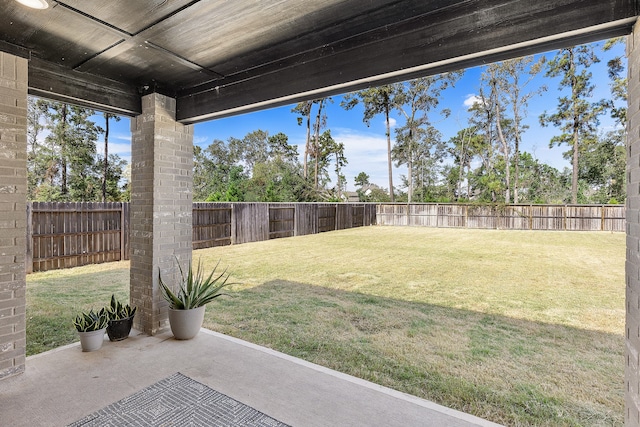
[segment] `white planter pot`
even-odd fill
[[[203,323],[206,305],[194,309],[184,310],[177,310],[169,308],[169,319],[171,330],[175,338],[179,340],[187,340],[196,336],[200,329]]]
[[[99,350],[102,346],[106,329],[106,327],[100,330],[85,332],[78,332],[80,338],[81,346],[83,352],[89,352]]]

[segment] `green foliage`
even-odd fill
[[[29,98],[28,113],[28,196],[30,200],[45,201],[102,201],[104,192],[104,201],[119,201],[125,199],[119,186],[125,164],[118,156],[97,156],[96,145],[98,135],[105,132],[105,152],[107,152],[107,133],[92,120],[93,110],[56,102],[40,100]],[[48,135],[42,140],[41,135],[47,129]]]
[[[73,323],[76,328],[77,332],[87,332],[99,330],[107,327],[109,319],[109,316],[106,310],[103,307],[99,312],[95,312],[92,308],[89,312],[83,312],[77,315],[74,320]]]
[[[389,161],[389,190],[378,187],[363,188],[370,184],[368,175],[363,172],[356,179],[356,189],[362,201],[395,201],[398,191],[398,201],[457,201],[565,203],[573,200],[588,203],[605,203],[610,200],[625,201],[625,183],[623,169],[627,95],[626,64],[622,55],[609,59],[607,66],[611,98],[594,102],[591,97],[594,86],[589,66],[599,60],[592,44],[559,50],[549,62],[543,55],[537,62],[532,56],[500,62],[484,67],[476,104],[470,108],[471,117],[454,137],[444,142],[432,113],[437,112],[446,117],[450,112],[438,109],[439,102],[462,73],[453,73],[361,90],[343,96],[341,106],[347,110],[362,107],[362,121],[368,125],[378,116],[384,116]],[[335,140],[327,126],[327,105],[331,97],[300,102],[292,110],[300,126],[306,126],[307,134],[301,163],[296,146],[289,144],[288,137],[282,132],[272,135],[260,128],[240,137],[231,137],[226,141],[215,140],[206,148],[194,146],[193,196],[195,201],[239,201],[292,202],[342,200],[341,193],[347,187],[343,173],[347,160],[343,143]],[[27,111],[28,171],[28,200],[48,201],[128,201],[131,187],[121,185],[128,175],[125,162],[116,155],[96,155],[96,139],[103,132],[106,154],[108,146],[109,119],[118,121],[117,117],[107,114],[104,130],[92,122],[93,110],[30,98]],[[565,155],[575,166],[570,174],[542,164],[519,148],[525,129],[527,102],[546,89],[546,84],[529,89],[527,85],[544,69],[545,77],[559,78],[561,94],[556,110],[539,116],[541,124],[557,126],[560,132],[551,141],[551,145],[566,145],[571,148]],[[616,136],[598,134],[598,117],[607,111],[619,126]],[[407,168],[402,184],[403,195],[394,187],[391,171],[393,162]],[[399,115],[395,144],[391,146],[392,115]],[[605,42],[602,50],[607,51],[624,40],[620,38]]]
[[[571,174],[570,170],[566,169],[562,172],[536,159],[529,153],[522,152],[519,161],[519,168],[521,184],[520,202],[525,203],[555,203],[559,204],[568,203],[570,199],[570,190]]]
[[[178,289],[177,293],[172,290],[162,279],[159,271],[159,281],[163,296],[172,309],[177,309],[184,310],[196,308],[205,305],[224,294],[220,292],[224,287],[232,284],[227,282],[229,277],[225,270],[221,273],[217,273],[219,261],[207,277],[205,275],[200,259],[195,272],[194,272],[190,261],[188,271],[185,277],[183,269],[178,260],[176,259],[180,273],[181,279],[177,285]]]
[[[355,181],[355,185],[361,187],[362,187],[369,184],[369,175],[364,172],[360,172],[354,179]]]
[[[112,294],[109,306],[105,307],[106,312],[110,321],[113,320],[118,320],[127,319],[132,317],[136,314],[137,307],[132,307],[128,304],[123,304],[115,298],[115,294]]]
[[[405,84],[399,85],[394,99],[396,109],[405,117],[405,124],[396,129],[396,144],[390,153],[397,166],[407,165],[406,184],[409,202],[413,201],[414,180],[418,177],[424,175],[425,161],[430,167],[428,172],[435,173],[435,166],[446,156],[445,145],[441,138],[441,133],[433,126],[429,113],[439,105],[440,95],[445,89],[453,85],[462,76],[462,72],[454,72],[435,76],[431,76],[412,80]],[[446,118],[449,114],[448,109],[440,111]]]
[[[626,165],[625,134],[623,130],[619,130],[600,135],[590,144],[582,147],[579,163],[579,179],[584,182],[584,203],[596,203],[601,204],[606,203],[612,198],[623,201],[626,199],[626,182],[625,177]]]
[[[595,87],[591,81],[592,74],[589,70],[589,66],[599,61],[592,47],[585,45],[562,49],[558,53],[548,64],[546,76],[551,77],[561,77],[560,88],[566,88],[570,89],[570,95],[559,97],[556,112],[549,114],[545,112],[540,117],[540,124],[544,126],[551,124],[560,130],[562,134],[554,136],[551,140],[550,147],[565,144],[571,146],[572,176],[572,203],[578,203],[579,158],[582,146],[593,140],[599,123],[598,116],[602,114],[606,105],[606,101],[593,102],[589,100]]]
[[[242,140],[230,138],[228,142],[215,140],[206,148],[194,147],[194,200],[215,201],[280,202],[295,202],[316,201],[315,191],[304,177],[302,167],[298,161],[297,148],[289,144],[287,136],[281,132],[270,137],[266,131],[255,131],[246,135]],[[245,141],[248,145],[250,151],[244,151]]]

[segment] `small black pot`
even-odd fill
[[[126,339],[129,335],[133,324],[133,316],[125,319],[115,320],[110,320],[107,329],[107,333],[110,341],[118,341]]]

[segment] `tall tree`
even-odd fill
[[[607,203],[623,203],[626,199],[625,176],[626,163],[625,134],[617,129],[598,136],[595,142],[584,147],[580,157],[580,179],[587,183],[588,187],[583,202],[602,204]]]
[[[610,79],[611,94],[612,96],[607,105],[611,111],[611,117],[615,119],[622,128],[626,127],[627,115],[627,80],[625,70],[625,62],[622,56],[618,55],[611,59],[607,63],[608,75]],[[615,38],[606,41],[603,47],[604,52],[611,50],[614,46],[625,43],[623,38]]]
[[[388,178],[391,203],[395,201],[393,187],[391,134],[390,113],[395,108],[394,101],[395,93],[402,87],[402,83],[393,85],[385,85],[367,89],[345,95],[341,104],[346,110],[350,110],[360,103],[364,106],[363,120],[369,127],[372,118],[379,114],[384,114],[386,131],[388,167]]]
[[[48,172],[51,187],[56,181],[59,185],[60,199],[65,200],[86,201],[99,200],[100,182],[95,170],[96,142],[99,134],[102,130],[90,119],[94,114],[93,110],[56,102],[42,101],[42,106],[47,123],[47,127],[50,132],[46,139],[51,154]]]
[[[211,144],[204,149],[198,146],[194,146],[193,198],[197,201],[222,201],[227,191],[230,177],[231,168],[236,164],[237,160],[232,154],[227,143],[218,139],[214,139]]]
[[[336,174],[336,191],[338,200],[341,200],[343,190],[346,184],[344,175],[341,173],[342,169],[348,162],[344,154],[345,147],[343,143],[335,141],[330,135],[330,131],[326,131],[323,135],[324,136],[322,149],[324,157],[328,159],[333,157],[334,165],[335,166],[334,170]]]
[[[263,163],[268,159],[269,135],[267,131],[257,130],[246,134],[241,140],[233,137],[229,139],[228,145],[232,157],[241,161],[244,163],[246,173],[251,175],[255,165],[259,163]]]
[[[473,138],[468,142],[473,157],[478,157],[481,163],[469,177],[469,186],[473,187],[473,195],[481,200],[494,203],[498,202],[498,195],[504,190],[504,182],[501,177],[498,170],[499,161],[497,153],[499,144],[496,127],[496,93],[486,80],[482,80],[477,99],[469,109],[471,115],[469,119],[470,128],[474,131]]]
[[[105,121],[104,138],[104,158],[103,165],[102,188],[102,201],[103,203],[107,201],[107,191],[109,168],[109,158],[108,149],[110,126],[110,121],[112,118],[115,122],[120,121],[120,117],[109,113],[103,113]]]
[[[323,98],[315,100],[305,101],[297,104],[291,111],[298,114],[297,121],[299,126],[306,122],[306,137],[305,150],[303,158],[304,179],[308,179],[309,175],[308,167],[309,165],[309,157],[313,157],[318,158],[320,154],[319,152],[320,134],[322,130],[326,125],[327,118],[325,109],[327,102],[332,102],[332,98]],[[314,187],[318,189],[318,170],[314,169]],[[315,119],[312,126],[311,118],[313,114],[313,109],[316,105]],[[317,166],[317,162],[314,164]]]
[[[461,72],[449,73],[412,80],[402,86],[395,95],[395,108],[404,116],[405,124],[396,130],[396,145],[392,150],[392,155],[397,165],[407,164],[408,201],[411,202],[413,190],[413,167],[415,162],[421,161],[424,156],[438,155],[444,148],[440,139],[440,135],[430,122],[429,113],[439,105],[440,95],[447,87],[451,86],[462,76]],[[443,109],[442,113],[447,116],[449,111]]]
[[[45,153],[46,147],[41,144],[41,134],[45,127],[42,121],[44,117],[44,110],[42,102],[32,97],[28,97],[27,112],[27,136],[28,150],[27,155],[28,177],[28,196],[29,200],[34,200],[36,196],[36,189],[44,182],[49,162],[49,156]]]
[[[308,158],[310,153],[311,147],[311,110],[313,105],[313,101],[305,101],[297,104],[291,111],[298,114],[297,121],[300,127],[304,121],[306,124],[306,138],[304,154],[303,159],[303,168],[304,178],[307,179],[308,175]]]
[[[268,138],[269,156],[270,159],[279,160],[291,163],[296,163],[298,156],[297,147],[293,146],[288,143],[288,136],[281,132]]]
[[[452,156],[457,169],[455,198],[458,202],[463,196],[462,184],[465,180],[467,184],[466,199],[471,200],[471,189],[469,184],[469,180],[471,171],[471,163],[475,154],[474,147],[478,145],[478,137],[475,127],[469,127],[460,131],[449,140],[449,154]]]
[[[510,167],[511,141],[506,135],[504,128],[506,124],[500,91],[498,87],[498,64],[491,64],[485,71],[482,78],[489,85],[491,94],[490,99],[491,105],[494,110],[494,116],[497,139],[500,144],[503,157],[505,174],[504,187],[505,190],[504,197],[504,203],[510,203],[510,184],[511,186]]]
[[[568,96],[560,96],[556,112],[551,114],[543,113],[540,117],[541,126],[553,125],[562,131],[561,135],[555,136],[550,140],[550,146],[565,144],[571,146],[572,175],[571,196],[571,203],[578,203],[579,158],[582,146],[595,138],[596,129],[599,122],[598,117],[603,111],[605,102],[590,102],[589,99],[592,95],[594,86],[591,82],[592,74],[588,69],[593,64],[599,62],[592,46],[588,45],[567,48],[561,49],[552,60],[548,62],[546,77],[561,77],[559,89],[567,88],[570,92]]]
[[[528,103],[532,97],[539,95],[547,89],[544,85],[536,89],[527,91],[527,87],[540,72],[543,65],[544,57],[536,62],[532,56],[528,56],[490,65],[489,68],[494,70],[495,74],[496,89],[498,93],[498,103],[505,108],[505,112],[509,109],[513,136],[513,162],[514,168],[513,191],[513,202],[517,204],[519,200],[519,158],[522,135],[528,127],[522,123],[526,116]],[[506,197],[507,204],[510,197]],[[509,165],[510,160],[505,159]],[[510,177],[506,177],[508,182]]]
[[[323,110],[327,102],[332,102],[331,98],[321,98],[312,102],[317,105],[317,109],[315,121],[313,126],[314,134],[312,145],[312,155],[315,160],[314,163],[314,188],[317,192],[319,189],[319,177],[321,161],[323,156],[321,145],[321,130],[326,127],[327,119],[326,112]]]

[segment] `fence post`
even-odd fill
[[[466,203],[464,206],[464,219],[463,228],[468,228],[468,209],[469,207]]]
[[[530,205],[529,208],[529,229],[532,230],[533,228],[533,205]]]
[[[237,237],[236,226],[237,222],[236,217],[236,210],[235,208],[236,204],[232,202],[231,205],[231,245],[233,245],[237,243]]]
[[[125,229],[124,206],[124,202],[119,202],[120,208],[120,259],[121,261],[125,259],[125,241],[124,237],[125,233]]]
[[[406,225],[409,226],[411,225],[410,218],[411,217],[410,212],[410,204],[411,203],[407,202],[406,215],[407,219],[406,221]]]
[[[32,202],[27,202],[26,205],[26,252],[25,263],[26,273],[28,274],[33,272],[33,236],[32,213]]]
[[[601,231],[605,231],[605,206],[603,205],[600,207],[601,211]]]

